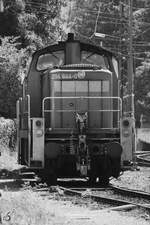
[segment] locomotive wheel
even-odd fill
[[[51,172],[45,169],[43,172],[42,177],[42,181],[47,183],[49,185],[56,185],[57,183],[57,177],[55,172],[53,171],[51,171]]]
[[[104,177],[99,177],[99,183],[103,186],[108,186],[109,184],[109,177],[106,177],[102,176]]]
[[[51,160],[47,159],[45,162],[45,168],[43,172],[43,181],[44,181],[49,185],[55,185],[57,184],[57,180],[56,167],[56,162],[55,160]]]
[[[49,173],[47,179],[48,186],[49,185],[54,185],[54,187],[57,183],[57,177],[55,172],[51,172],[53,173]]]
[[[89,185],[95,185],[96,183],[96,177],[92,176],[90,176],[89,179]]]

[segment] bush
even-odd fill
[[[16,141],[16,124],[14,120],[8,119],[3,118],[5,117],[0,117],[0,144],[8,147],[11,151],[15,151]]]

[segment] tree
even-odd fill
[[[22,50],[18,50],[17,45],[18,47],[19,43],[16,43],[16,38],[10,37],[8,38],[4,38],[2,39],[2,43],[0,47],[0,97],[1,95],[0,102],[0,115],[11,118],[16,116],[15,115],[16,110],[15,108],[16,104],[16,100],[18,99],[20,92],[21,88],[19,80],[17,76],[16,76],[18,73],[18,69],[20,64],[20,60],[23,54],[24,54]]]
[[[142,2],[138,1],[138,5],[141,8],[137,8],[134,13],[136,28],[134,38],[135,43],[134,44],[134,50],[135,72],[135,102],[136,116],[139,118],[141,114],[145,114],[150,116],[150,107],[148,107],[148,102],[150,98],[150,47],[149,42],[150,34],[150,30],[149,26],[150,22],[150,2],[146,0]]]
[[[77,36],[84,40],[92,42],[99,45],[102,41],[103,46],[111,50],[121,61],[121,66],[122,82],[124,86],[124,93],[126,93],[127,88],[128,76],[128,72],[127,63],[128,59],[129,31],[129,0],[120,0],[122,1],[114,0],[110,1],[106,0],[100,0],[102,1],[95,0],[77,1],[74,0],[74,9],[72,13],[71,21],[74,22],[73,28]],[[135,94],[136,118],[141,112],[139,112],[137,107],[138,101],[143,101],[145,102],[150,91],[150,81],[149,77],[150,71],[150,46],[149,42],[150,36],[150,30],[149,26],[150,22],[150,0],[145,0],[141,1],[137,0],[133,2],[133,25],[132,29],[133,43],[134,73],[135,71]],[[102,33],[107,34],[105,40],[99,39],[94,38],[94,32]]]
[[[3,1],[4,5],[4,10],[0,10],[0,36],[1,34],[0,56],[0,114],[7,117],[14,117],[15,113],[16,101],[20,95],[22,81],[25,77],[31,56],[34,51],[48,44],[56,41],[60,35],[62,31],[61,26],[62,26],[61,19],[61,7],[65,5],[65,1],[61,0],[44,0],[40,1],[30,0],[6,0]]]
[[[21,37],[21,41],[24,47],[28,46],[32,41],[32,36],[38,37],[41,42],[42,39],[43,44],[47,44],[49,42],[53,40],[54,41],[55,39],[54,30],[58,30],[58,28],[59,24],[54,22],[54,20],[61,20],[60,15],[61,10],[62,6],[64,6],[66,1],[60,0],[42,0],[38,1],[32,0],[15,0],[9,1],[11,0],[5,0],[4,5],[4,11],[0,13],[0,32],[1,36],[19,36]]]
[[[100,0],[69,0],[71,1],[55,0],[5,0],[4,2],[4,11],[0,13],[0,33],[2,37],[8,36],[7,44],[12,44],[11,50],[15,47],[14,53],[17,54],[14,56],[12,51],[9,55],[15,58],[19,52],[20,56],[16,61],[18,65],[10,63],[9,68],[13,67],[13,69],[8,71],[12,76],[18,73],[21,81],[25,75],[31,55],[34,51],[46,45],[54,43],[58,40],[62,40],[66,39],[66,33],[70,32],[74,32],[77,38],[81,40],[99,45],[103,42],[103,46],[112,51],[121,61],[121,70],[124,89],[126,92],[127,78],[127,70],[129,26],[129,0]],[[133,51],[135,74],[135,98],[136,102],[139,100],[143,102],[149,92],[149,85],[150,81],[149,77],[150,53],[150,46],[149,42],[150,36],[150,30],[149,26],[150,22],[150,4],[149,0],[135,0],[133,3]],[[93,36],[95,32],[103,33],[107,35],[105,40],[101,40]],[[137,90],[145,84],[148,82],[148,86],[139,94]],[[7,55],[10,61],[12,60],[5,51],[9,51],[3,46],[3,54],[2,58]],[[8,76],[6,67],[1,67],[1,71]],[[13,44],[9,36],[18,37],[20,39],[14,39]],[[0,59],[0,64],[4,59]],[[21,44],[17,44],[18,40]]]

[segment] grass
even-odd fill
[[[50,202],[37,195],[39,194],[33,192],[31,188],[27,190],[20,189],[21,184],[17,190],[14,186],[14,183],[7,183],[7,180],[5,183],[0,185],[0,192],[2,195],[0,198],[0,224],[23,225],[60,225],[64,224],[62,216],[55,215],[54,209]],[[15,132],[14,121],[0,117],[0,177],[6,178],[8,174],[11,174],[14,179],[13,174],[16,175],[16,171],[20,171],[19,170],[22,166],[18,165],[17,160],[17,152],[15,146],[10,146],[10,141],[13,136],[14,139]]]
[[[0,150],[1,154],[0,159],[0,170],[5,169],[11,171],[17,169],[19,169],[20,166],[18,165],[17,160],[17,152],[15,151],[11,152],[9,148],[8,147],[1,144],[0,145]]]
[[[34,193],[30,187],[29,190],[22,190],[20,182],[18,186],[15,182],[8,183],[8,179],[5,183],[5,181],[0,184],[0,192],[2,195],[0,198],[0,224],[23,225],[59,225],[64,224],[62,218],[56,218],[54,211],[50,203],[50,201],[46,201],[36,193]],[[15,178],[17,172],[22,166],[18,165],[17,160],[17,153],[16,148],[10,148],[10,139],[12,137],[14,130],[14,123],[10,120],[5,120],[4,118],[0,118],[0,173],[0,177],[9,179],[10,178]],[[11,174],[11,177],[7,177]]]
[[[9,119],[5,119],[2,117],[0,117],[0,170],[4,169],[9,170],[11,171],[19,168],[19,166],[17,162],[17,153],[15,145],[15,142],[16,130],[14,121]]]
[[[64,217],[60,216],[59,217],[57,213],[57,219],[55,213],[55,208],[52,207],[50,199],[49,201],[46,201],[41,198],[43,197],[41,197],[29,190],[25,190],[27,191],[13,192],[5,192],[5,194],[3,194],[3,198],[0,199],[0,209],[2,221],[5,222],[5,218],[6,218],[8,214],[10,217],[10,223],[7,224],[16,225],[59,225],[64,224],[63,221],[64,221]]]

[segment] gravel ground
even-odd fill
[[[0,208],[2,224],[21,225],[79,225],[83,224],[92,225],[121,225],[119,224],[126,225],[128,222],[128,225],[148,225],[150,221],[148,219],[146,222],[145,218],[141,218],[129,216],[129,217],[125,216],[113,211],[103,210],[91,210],[73,205],[71,202],[56,201],[52,199],[47,200],[43,198],[36,193],[31,192],[33,191],[25,190],[27,191],[12,192],[4,191],[0,200]]]
[[[121,187],[131,188],[131,189],[143,191],[148,192],[150,193],[150,167],[138,167],[138,170],[130,171],[125,171],[122,176],[121,176],[117,179],[112,179],[110,183],[117,185]]]
[[[0,191],[1,195],[0,200],[0,224],[17,225],[82,225],[124,225],[150,225],[150,214],[143,211],[143,215],[135,210],[134,217],[133,214],[121,213],[105,209],[98,210],[91,207],[86,208],[85,206],[74,204],[74,202],[68,201],[62,201],[61,196],[57,199],[53,198],[51,194],[49,197],[40,196],[40,194],[36,193],[31,190],[21,190],[17,191],[13,187],[8,189],[6,184]],[[123,175],[118,179],[112,179],[111,183],[122,187],[126,187],[145,191],[150,192],[150,168],[143,168],[141,167],[139,171],[125,171]],[[0,158],[0,169],[5,168],[11,170],[17,169],[18,166],[15,160],[13,163],[13,158],[12,154],[4,153]]]
[[[0,198],[0,212],[2,224],[21,225],[79,225],[83,224],[92,225],[127,225],[150,225],[150,214],[143,211],[143,215],[135,210],[134,216],[130,214],[117,212],[106,209],[100,210],[96,210],[82,206],[76,205],[69,201],[63,201],[58,198],[57,200],[50,195],[49,197],[40,196],[40,193],[36,193],[31,190],[21,190],[16,192],[13,189],[8,191],[7,187],[4,188],[6,189],[0,190],[2,194]],[[140,168],[140,171],[127,171],[117,180],[113,179],[111,182],[120,186],[141,190],[148,191],[150,186],[149,178],[150,174],[150,168]],[[10,221],[6,221],[10,217]]]

